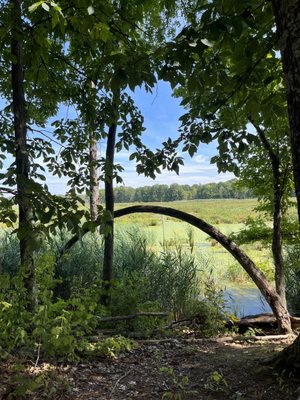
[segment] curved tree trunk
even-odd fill
[[[287,310],[282,303],[280,297],[276,292],[272,286],[267,280],[264,274],[257,268],[255,264],[238,246],[238,245],[214,227],[201,219],[190,214],[172,208],[166,207],[146,205],[142,206],[137,206],[139,205],[121,209],[114,212],[114,218],[117,218],[134,213],[155,213],[170,216],[191,224],[219,242],[227,251],[231,253],[248,274],[256,285],[270,306],[275,316],[278,323],[279,331],[282,333],[292,333],[290,318]],[[61,255],[70,250],[73,245],[79,240],[79,236],[77,235],[68,241],[62,250]],[[82,232],[81,237],[90,231],[87,229]]]
[[[282,333],[290,333],[292,332],[289,314],[280,297],[269,282],[267,280],[264,274],[258,269],[254,263],[234,242],[211,225],[202,220],[201,219],[187,213],[167,207],[155,206],[134,206],[115,211],[114,217],[116,218],[135,213],[154,213],[161,214],[173,217],[189,223],[207,234],[216,240],[235,258],[248,274],[256,285],[270,306],[278,322],[279,331]]]
[[[28,191],[29,175],[30,166],[28,153],[27,142],[26,105],[24,93],[24,67],[22,62],[23,56],[22,31],[22,0],[11,0],[12,12],[12,33],[11,52],[13,59],[11,73],[13,104],[13,114],[14,122],[15,144],[16,180],[17,188],[17,197],[19,213],[19,220],[18,235],[20,243],[20,253],[21,265],[24,275],[24,283],[28,296],[28,310],[32,311],[36,304],[35,281],[35,272],[33,256],[29,241],[32,239],[32,211],[31,202]]]

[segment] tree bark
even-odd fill
[[[271,162],[273,179],[273,219],[272,242],[272,253],[274,261],[275,271],[275,284],[276,290],[281,299],[283,305],[287,308],[286,293],[286,286],[283,255],[282,236],[282,199],[283,193],[282,184],[283,186],[280,168],[280,158],[274,151],[265,134],[264,130],[250,118],[248,118],[256,130],[260,139],[262,146],[267,152]]]
[[[98,151],[98,144],[96,140],[91,133],[90,138],[89,158],[90,162],[89,168],[90,178],[90,215],[92,221],[96,221],[98,217],[98,208],[100,204],[99,185],[99,179],[97,163]]]
[[[285,80],[285,84],[287,97],[291,144],[295,187],[297,201],[298,219],[300,225],[300,111],[300,17],[300,0],[272,0],[273,9],[275,18]],[[277,358],[275,364],[281,371],[292,372],[295,376],[299,376],[300,354],[300,335],[294,342],[294,343],[285,349]]]
[[[117,123],[112,123],[109,129],[107,144],[106,154],[105,177],[105,205],[106,211],[109,211],[112,217],[110,221],[107,222],[105,226],[104,252],[103,269],[103,274],[102,278],[104,283],[104,295],[102,296],[101,303],[109,306],[110,301],[109,290],[113,272],[113,262],[114,240],[114,199],[113,176],[113,169],[115,149]]]
[[[276,290],[281,299],[281,300],[286,309],[287,308],[286,295],[286,285],[284,267],[283,253],[282,246],[282,230],[281,226],[282,222],[282,212],[281,210],[282,194],[280,186],[280,177],[279,162],[275,172],[273,172],[274,180],[274,201],[273,224],[272,251],[274,260],[275,268],[275,282]]]
[[[294,179],[298,208],[298,218],[300,224],[300,111],[300,85],[299,81],[300,77],[300,0],[272,0],[276,24],[280,50],[282,59],[283,68],[287,98],[291,145],[293,162]]]
[[[30,248],[30,243],[33,239],[32,234],[32,209],[28,189],[30,166],[28,154],[27,141],[26,106],[24,91],[24,77],[23,54],[22,31],[22,0],[11,0],[13,28],[12,30],[11,53],[13,58],[11,72],[11,76],[13,99],[13,115],[14,123],[15,145],[16,178],[19,215],[19,223],[18,234],[20,242],[20,253],[21,265],[24,275],[24,283],[28,296],[28,310],[33,310],[36,303],[35,284],[35,271],[33,258],[33,254]]]

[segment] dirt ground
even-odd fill
[[[286,346],[287,342],[271,342],[263,343],[240,340],[229,341],[223,338],[218,339],[197,339],[191,340],[179,339],[142,341],[130,352],[120,354],[114,359],[94,359],[70,365],[53,365],[42,363],[35,367],[33,363],[8,361],[0,363],[0,399],[29,399],[38,400],[42,399],[81,400],[123,400],[131,399],[216,400],[222,399],[237,400],[291,400],[300,398],[300,387],[298,382],[284,380],[261,362]]]

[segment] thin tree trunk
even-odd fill
[[[300,224],[300,111],[300,85],[299,81],[300,77],[300,45],[299,41],[300,35],[300,0],[272,0],[273,7],[275,18],[280,49],[282,60],[286,91],[287,97],[291,144],[293,163],[294,181],[298,207],[298,218]]]
[[[35,271],[32,251],[30,249],[30,240],[32,240],[32,210],[28,190],[28,185],[30,165],[29,161],[27,143],[26,106],[24,92],[24,67],[22,62],[23,56],[22,31],[22,13],[21,9],[22,5],[22,0],[11,0],[13,28],[12,32],[11,53],[13,57],[11,75],[13,98],[13,111],[15,139],[16,180],[17,186],[17,194],[19,213],[19,227],[18,232],[20,243],[20,252],[21,264],[24,275],[24,283],[28,296],[28,309],[32,311],[36,303],[35,292]]]
[[[98,144],[96,140],[91,133],[90,138],[90,142],[89,155],[90,163],[89,167],[90,177],[90,213],[92,221],[96,221],[98,217],[98,208],[100,204],[100,199],[99,190],[100,192],[99,184],[99,180],[97,163],[98,151]]]
[[[279,163],[278,168],[275,175],[274,173],[274,202],[273,225],[272,250],[274,260],[275,268],[275,282],[276,290],[281,299],[283,305],[287,308],[286,295],[286,285],[284,267],[283,253],[282,244],[282,213],[281,209],[282,195],[280,187],[280,176]]]
[[[274,261],[275,271],[275,282],[276,290],[281,299],[283,305],[287,308],[286,295],[286,286],[283,255],[282,236],[282,196],[283,192],[282,188],[283,182],[281,182],[280,161],[279,156],[274,151],[265,134],[265,131],[250,118],[248,118],[256,130],[260,139],[262,146],[267,152],[271,162],[273,179],[273,219],[272,242],[272,253]]]
[[[117,126],[116,123],[112,123],[109,129],[107,144],[106,154],[105,177],[105,207],[106,211],[109,211],[112,217],[111,220],[106,223],[105,228],[104,251],[103,270],[103,274],[102,278],[104,283],[104,288],[105,292],[101,300],[102,304],[109,305],[110,299],[109,293],[110,284],[112,279],[113,269],[113,262],[114,240],[114,199],[113,176],[113,169],[115,149],[116,135]]]

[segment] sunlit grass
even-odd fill
[[[192,229],[193,245],[193,252],[196,258],[207,259],[207,264],[212,270],[213,275],[220,281],[225,282],[229,281],[233,276],[241,284],[247,284],[248,280],[242,269],[231,255],[220,245],[215,241],[210,239],[208,235],[184,222],[176,219],[155,214],[133,214],[115,220],[117,230],[135,229],[143,229],[151,239],[155,250],[160,251],[163,245],[170,247],[179,245],[189,251],[190,245],[188,231]],[[151,203],[153,204],[175,208],[192,214],[215,226],[219,230],[227,236],[242,229],[246,220],[250,216],[253,218],[259,214],[253,209],[257,206],[257,200],[253,199],[241,200],[235,199],[223,200],[204,200],[182,201],[163,203]],[[272,272],[272,260],[270,249],[257,244],[250,244],[242,247],[258,266],[262,266],[264,270]],[[117,204],[117,209],[129,206],[134,204]]]

